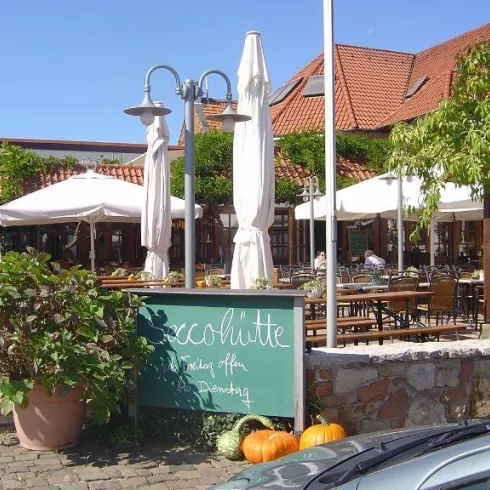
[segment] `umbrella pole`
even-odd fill
[[[91,269],[94,273],[95,271],[95,223],[91,222],[90,223],[90,251],[89,255],[91,262]]]

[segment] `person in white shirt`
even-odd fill
[[[365,260],[365,264],[363,264],[367,267],[373,267],[383,265],[385,265],[385,261],[383,258],[376,256],[372,250],[366,250],[364,254]]]
[[[316,270],[321,269],[326,269],[326,258],[325,251],[319,251],[315,259],[315,268]]]

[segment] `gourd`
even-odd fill
[[[241,430],[245,424],[251,421],[257,421],[269,429],[274,429],[273,422],[268,418],[264,416],[254,414],[245,416],[238,420],[230,430],[220,435],[217,439],[217,449],[219,453],[228,459],[233,460],[238,460],[243,459],[243,453],[241,449]]]
[[[305,430],[301,436],[300,441],[300,449],[304,449],[324,443],[336,440],[343,439],[349,435],[341,425],[333,423],[329,424],[322,416],[318,415],[316,417],[321,423],[312,426]]]
[[[264,430],[259,430],[248,435],[243,442],[242,449],[246,459],[252,463],[260,463],[274,460],[281,457],[296,451],[299,449],[299,443],[296,437],[284,431]]]

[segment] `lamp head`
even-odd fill
[[[393,181],[397,180],[397,176],[395,175],[391,172],[389,172],[389,173],[381,177],[380,176],[380,180],[387,181],[385,182],[389,185],[392,185]]]
[[[145,96],[141,104],[138,106],[131,107],[124,110],[124,114],[125,113],[129,115],[139,116],[142,122],[145,126],[149,126],[153,123],[155,116],[161,116],[166,115],[171,113],[170,109],[160,106],[155,105],[150,96],[148,92],[145,92]]]
[[[302,191],[298,196],[298,197],[302,198],[303,201],[308,201],[309,196],[309,192],[307,188],[305,186]]]
[[[318,188],[314,193],[314,197],[320,197],[324,196],[324,195]]]
[[[208,120],[221,122],[223,126],[223,131],[230,132],[234,130],[235,123],[240,122],[245,122],[251,120],[251,116],[236,113],[229,102],[224,110],[221,114],[214,114],[207,117]]]

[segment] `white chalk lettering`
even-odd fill
[[[234,354],[227,353],[225,359],[219,361],[218,365],[219,369],[224,367],[226,376],[230,375],[231,377],[234,373],[235,369],[240,369],[248,373],[248,370],[243,363],[237,360],[237,356],[233,353]]]
[[[182,362],[185,371],[208,371],[212,378],[216,377],[215,376],[214,365],[212,361],[206,362],[201,358],[196,359],[191,361],[187,360],[191,357],[189,356],[181,356]]]
[[[216,393],[221,394],[234,395],[238,396],[243,404],[249,409],[251,409],[251,404],[254,404],[253,400],[250,400],[249,393],[249,389],[246,387],[242,388],[234,386],[232,380],[228,386],[220,386],[215,384],[211,384],[205,381],[200,380],[196,383],[198,383],[198,387],[199,393]]]
[[[271,321],[271,315],[267,314],[264,320],[262,310],[257,310],[255,321],[246,324],[246,315],[243,311],[238,315],[239,319],[234,319],[234,308],[229,308],[225,313],[217,329],[210,321],[201,329],[198,323],[189,324],[183,323],[179,325],[175,324],[160,327],[150,324],[151,328],[159,332],[161,340],[148,340],[152,344],[157,345],[167,343],[176,343],[180,345],[202,345],[211,346],[217,343],[234,346],[238,345],[245,346],[257,344],[274,349],[279,348],[287,348],[291,346],[283,342],[284,328]]]

